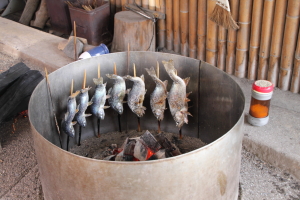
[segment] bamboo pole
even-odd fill
[[[158,19],[157,23],[158,27],[158,40],[157,47],[160,49],[164,48],[166,45],[166,20],[164,19]],[[156,11],[163,12],[161,13],[166,13],[166,0],[157,0],[156,4],[155,2],[156,7]]]
[[[252,22],[251,27],[251,33],[250,42],[249,55],[248,74],[248,79],[252,80],[256,80],[258,64],[259,59],[258,58],[260,42],[261,26],[263,11],[263,7],[264,5],[262,0],[254,0],[253,5],[252,19],[251,22]]]
[[[198,0],[198,4],[197,9],[198,9],[197,32],[197,59],[205,61],[206,53],[206,37],[207,11],[207,0]]]
[[[151,0],[142,0],[142,7],[145,8],[149,9],[149,1]]]
[[[142,6],[142,0],[135,0],[135,3],[140,6]]]
[[[288,4],[285,27],[283,42],[282,52],[281,59],[281,63],[279,73],[279,80],[278,87],[283,90],[288,90],[290,85],[291,76],[292,72],[291,72],[293,64],[296,44],[299,24],[300,6],[300,0],[288,0]]]
[[[269,62],[268,64],[269,59],[269,55],[271,43],[271,37],[274,12],[275,4],[275,0],[267,0],[269,1],[264,1],[264,5],[262,26],[261,39],[261,43],[259,57],[258,74],[257,76],[259,80],[263,80],[267,79],[267,74],[268,68]]]
[[[173,0],[166,0],[166,46],[167,50],[173,50],[173,14],[172,10],[173,6]]]
[[[126,10],[124,6],[126,6],[124,5],[128,3],[128,0],[121,0],[121,5],[122,11],[125,11]]]
[[[122,0],[116,0],[116,12],[118,12],[122,11]]]
[[[136,1],[132,0],[128,0],[129,5],[130,4],[132,4]]]
[[[234,73],[234,69],[236,57],[236,45],[237,35],[237,31],[235,30],[230,29],[231,30],[228,30],[227,43],[227,47],[226,66],[226,71],[228,74],[232,74]],[[239,12],[239,0],[230,0],[230,4],[232,17],[236,22],[238,20]]]
[[[218,34],[218,44],[217,67],[222,70],[224,71],[225,70],[226,62],[226,47],[227,31],[224,27],[220,26],[219,25]]]
[[[251,10],[252,12],[252,0],[242,0],[240,1],[239,12],[239,22],[240,28],[238,32],[237,33],[237,40],[236,55],[235,72],[235,76],[236,76],[240,78],[244,78],[246,74],[246,72],[248,61],[249,40],[250,32]]]
[[[216,1],[212,0],[208,0],[207,3],[207,28],[206,47],[206,62],[210,63],[212,65],[216,66],[217,64],[217,41],[218,25],[214,22],[209,19],[208,15],[213,11],[216,4]]]
[[[174,44],[174,50],[176,53],[180,53],[180,24],[179,11],[180,13],[179,2],[181,0],[174,0],[173,3],[173,22]]]
[[[185,0],[180,0],[180,29],[181,35],[180,33],[181,49],[181,55],[188,56],[188,50],[189,26],[189,1]]]
[[[189,39],[188,43],[189,49],[189,57],[194,58],[196,58],[196,53],[197,45],[196,47],[197,37],[197,0],[190,0],[189,3]]]
[[[297,46],[295,54],[294,68],[293,70],[292,81],[291,88],[291,92],[295,93],[299,93],[300,89],[300,30],[299,28],[298,39]]]
[[[271,45],[270,56],[269,65],[268,76],[268,80],[274,84],[274,86],[277,86],[279,70],[280,60],[281,51],[283,38],[286,11],[287,7],[287,0],[277,0],[276,3],[275,8],[275,12],[273,26],[272,36]]]
[[[149,9],[152,10],[156,10],[156,1],[154,0],[149,0]]]

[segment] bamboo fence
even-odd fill
[[[300,12],[300,0],[229,0],[232,18],[237,21],[240,28],[237,30],[226,29],[211,21],[208,17],[215,7],[216,0],[110,0],[112,13],[120,11],[124,2],[130,3],[134,2],[146,8],[162,12],[166,14],[165,20],[158,20],[156,29],[157,35],[157,46],[159,50],[165,49],[171,52],[199,59],[209,63],[215,66],[229,74],[233,74],[238,77],[252,80],[265,79],[270,81],[276,86],[283,90],[289,90],[295,93],[300,93],[300,32],[299,28]]]

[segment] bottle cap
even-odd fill
[[[270,81],[264,80],[258,80],[254,82],[252,88],[254,90],[261,93],[269,93],[273,91],[274,87],[274,86]]]

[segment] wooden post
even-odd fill
[[[271,41],[271,38],[273,19],[275,4],[275,0],[264,1],[263,19],[262,23],[261,42],[259,58],[258,75],[259,76],[257,76],[259,80],[266,80],[267,78],[268,64]]]
[[[149,9],[149,0],[142,0],[142,7],[145,8]]]
[[[126,10],[124,6],[124,5],[128,3],[128,0],[121,0],[121,5],[122,11],[125,11]]]
[[[218,25],[214,22],[209,19],[208,15],[213,11],[216,4],[216,1],[212,0],[208,0],[207,3],[207,28],[206,47],[206,62],[207,62],[212,65],[215,66],[217,65],[217,41]]]
[[[156,10],[156,1],[154,0],[149,0],[149,9],[152,10]]]
[[[295,50],[297,38],[297,34],[299,30],[299,25],[300,5],[300,1],[298,0],[289,0],[288,3],[285,28],[284,34],[282,51],[281,60],[281,67],[279,73],[279,80],[278,87],[283,90],[288,90],[290,86],[291,74],[292,74],[291,70],[293,65]]]
[[[234,73],[234,69],[236,57],[236,44],[237,38],[236,36],[238,31],[230,29],[231,30],[228,30],[227,43],[227,47],[226,66],[226,71],[228,74],[232,74]],[[238,20],[239,12],[239,0],[230,0],[231,12],[233,18],[236,22]]]
[[[172,10],[173,6],[173,0],[166,0],[166,35],[166,46],[167,50],[173,50],[173,14]]]
[[[274,86],[277,86],[279,70],[280,60],[282,45],[284,29],[286,12],[287,6],[287,0],[276,0],[275,11],[273,26],[270,55],[269,65],[268,76],[268,80],[274,84]]]
[[[244,78],[246,74],[247,67],[248,61],[249,39],[250,33],[250,24],[251,18],[252,4],[252,0],[241,0],[240,2],[239,17],[239,22],[240,28],[237,34],[237,40],[236,55],[235,72],[235,76],[239,77],[240,78]]]
[[[40,2],[40,0],[28,0],[26,3],[25,7],[19,20],[20,23],[25,25],[29,25],[30,22]]]
[[[226,62],[226,48],[227,30],[223,27],[219,26],[218,35],[218,48],[217,63],[217,67],[222,70],[224,71],[225,70]]]
[[[179,1],[181,0],[174,0],[173,3],[173,20],[174,40],[174,50],[176,53],[180,53],[180,21],[179,12],[180,14]]]
[[[189,31],[188,33],[189,27],[189,20],[188,15],[189,17],[189,1],[185,0],[180,0],[180,29],[181,35],[180,33],[181,49],[181,55],[188,56],[188,37]]]
[[[196,47],[197,35],[197,0],[190,0],[189,3],[189,39],[188,44],[189,48],[189,52],[188,53],[190,58],[196,58],[196,51],[197,45]]]
[[[265,1],[258,0],[254,0],[253,5],[252,19],[251,30],[250,46],[249,53],[248,73],[248,79],[252,80],[256,80],[257,74],[258,63],[259,59],[258,58],[260,42],[261,29],[261,25],[263,12],[263,2]]]
[[[158,19],[157,23],[158,31],[158,38],[157,47],[160,49],[164,48],[166,45],[166,20],[164,19]],[[161,13],[166,13],[166,0],[158,0],[155,5],[156,5],[156,11],[163,12]]]
[[[197,59],[205,61],[206,53],[206,36],[207,18],[207,0],[198,0],[198,7],[197,5],[198,10],[198,14],[197,29]]]
[[[142,6],[142,0],[135,0],[135,3],[140,6]]]
[[[294,65],[292,81],[291,88],[291,92],[295,93],[299,93],[300,89],[300,30],[299,30],[297,46],[295,54],[295,58]]]

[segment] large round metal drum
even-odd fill
[[[157,129],[157,121],[151,111],[149,100],[150,95],[156,85],[144,69],[156,66],[157,60],[160,65],[160,79],[169,81],[168,90],[170,89],[172,81],[167,74],[161,61],[173,59],[179,76],[183,78],[190,77],[190,81],[187,87],[187,92],[191,92],[189,106],[189,110],[193,117],[189,117],[189,124],[183,126],[182,133],[189,136],[199,138],[208,144],[204,147],[178,156],[159,160],[134,162],[119,162],[98,160],[79,156],[66,151],[67,136],[62,133],[63,150],[60,146],[59,139],[54,120],[51,103],[45,79],[38,85],[32,95],[29,105],[29,116],[32,127],[35,147],[43,190],[45,199],[71,199],[144,200],[162,199],[167,200],[183,199],[194,200],[226,199],[230,200],[237,199],[240,169],[242,140],[243,136],[242,128],[244,121],[243,113],[245,101],[242,90],[232,78],[222,71],[202,61],[177,55],[164,53],[135,51],[130,53],[129,58],[126,52],[108,54],[90,58],[71,63],[50,74],[49,78],[54,108],[59,124],[66,110],[67,99],[70,94],[71,81],[74,80],[74,91],[81,88],[85,69],[87,74],[87,85],[93,87],[90,91],[90,97],[94,92],[93,78],[97,78],[97,65],[101,64],[101,75],[107,83],[107,88],[112,87],[113,81],[107,78],[104,74],[112,74],[114,63],[116,63],[118,75],[133,75],[132,66],[134,62],[137,69],[137,76],[144,74],[147,92],[144,104],[147,108],[146,113],[141,119],[142,130]],[[101,123],[101,130],[103,134],[118,130],[118,115],[111,109],[105,109],[106,117]],[[136,117],[125,104],[125,109],[121,118],[123,128],[129,130],[138,128]],[[82,129],[82,139],[94,137],[97,127],[97,119],[93,117],[87,117],[87,127]],[[179,133],[169,110],[165,110],[165,119],[161,122],[161,130],[170,132]],[[76,145],[77,137],[70,140],[70,147]],[[128,87],[132,85],[127,81]]]

